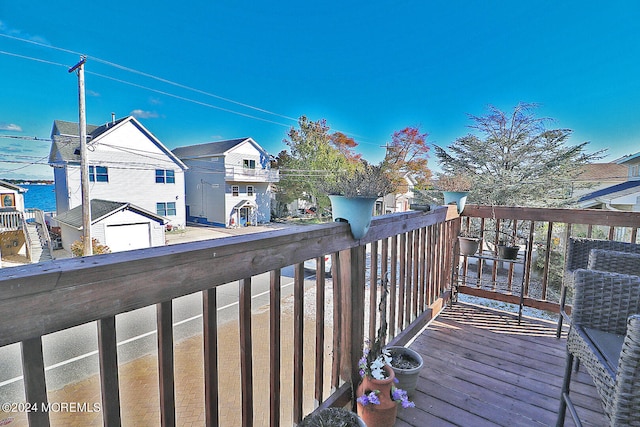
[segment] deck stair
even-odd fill
[[[47,231],[38,222],[27,222],[27,229],[31,245],[31,262],[35,263],[47,261],[52,259],[49,247],[47,245],[47,240],[44,235]]]

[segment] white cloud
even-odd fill
[[[0,32],[9,36],[32,41],[38,43],[46,45],[50,45],[48,40],[41,36],[33,35],[23,32],[22,30],[11,28],[3,21],[0,20]]]
[[[137,110],[133,110],[130,114],[135,117],[138,118],[145,118],[143,119],[152,118],[158,118],[159,116],[157,112],[151,111],[147,111],[139,109],[135,109]]]
[[[86,90],[86,95],[94,97],[100,97],[100,93],[92,90]]]
[[[4,123],[0,123],[0,130],[6,131],[10,131],[21,132],[22,130],[21,126],[20,126],[16,124]]]

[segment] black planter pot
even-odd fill
[[[499,245],[498,248],[498,258],[502,259],[513,260],[517,259],[518,254],[520,247],[521,246],[513,246]]]

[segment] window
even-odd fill
[[[636,177],[640,176],[640,165],[635,165],[631,166],[631,177]]]
[[[255,169],[256,165],[256,164],[255,160],[245,159],[243,161],[243,167],[249,169]]]
[[[99,166],[89,166],[89,182],[108,182],[108,171],[107,167]]]
[[[174,202],[161,202],[156,204],[157,214],[161,216],[176,216],[176,203]]]
[[[254,194],[254,186],[250,185],[248,185],[247,188],[247,195],[249,196],[253,196]]]
[[[163,170],[157,169],[155,172],[155,182],[158,183],[164,183],[171,184],[175,183],[175,174],[173,170]]]
[[[232,188],[232,195],[235,196],[239,196],[239,186],[235,185],[233,185]]]

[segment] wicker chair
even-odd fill
[[[610,426],[640,426],[640,277],[592,270],[579,269],[574,274],[575,293],[572,314],[572,323],[567,340],[567,359],[557,426],[563,426],[567,407],[577,425],[581,425],[569,395],[570,383],[574,357],[578,358],[592,378],[603,403],[604,411]]]
[[[633,275],[640,276],[640,254],[607,250],[601,249],[592,249],[589,256],[588,269],[610,272],[621,274]]]
[[[564,273],[560,302],[560,313],[557,330],[557,337],[560,338],[563,324],[563,319],[570,323],[570,318],[565,309],[567,294],[567,290],[573,288],[573,272],[578,269],[584,269],[588,268],[590,254],[593,249],[597,249],[621,252],[640,254],[640,244],[636,244],[616,241],[590,239],[582,238],[570,238],[567,244]]]

